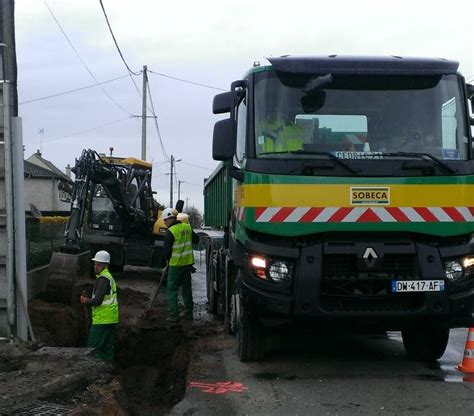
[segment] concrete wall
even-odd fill
[[[59,180],[52,178],[25,178],[25,189],[26,193],[25,197],[26,205],[26,209],[29,209],[29,205],[30,203],[36,206],[40,211],[69,211],[70,207],[70,203],[65,203],[60,200],[58,186]]]
[[[7,241],[6,218],[5,180],[3,176],[0,179],[0,337],[4,337],[9,335],[9,328],[7,310],[7,301],[9,290],[9,283],[7,278],[6,265]],[[0,84],[0,168],[4,173],[5,163],[4,132],[3,96],[3,89]]]

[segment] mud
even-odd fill
[[[161,288],[152,308],[150,308],[150,297],[156,288],[156,282],[119,282],[120,323],[116,335],[116,366],[103,368],[92,378],[73,374],[78,380],[66,389],[49,394],[39,394],[34,400],[45,400],[69,407],[72,415],[161,415],[181,400],[185,392],[189,370],[200,372],[204,370],[192,366],[194,351],[220,349],[225,343],[221,345],[222,325],[208,316],[202,298],[195,307],[195,322],[182,321],[182,325],[171,325],[166,322],[167,312],[165,289]],[[86,346],[87,330],[90,324],[90,310],[74,301],[84,289],[89,294],[94,280],[86,279],[75,288],[72,305],[52,303],[39,299],[30,303],[29,310],[36,336],[41,345],[64,347],[82,347]],[[69,362],[63,356],[60,360],[46,356],[34,359],[29,355],[7,356],[0,356],[0,393],[2,384],[12,378],[19,380],[28,373],[28,379],[24,382],[34,391],[41,391],[41,385],[48,382],[48,377],[56,379],[67,378],[73,368],[80,367],[80,362]],[[37,383],[31,376],[35,370],[43,375]],[[88,359],[93,362],[100,363],[92,358]],[[137,287],[144,291],[130,288]]]

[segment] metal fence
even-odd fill
[[[64,238],[65,222],[41,222],[33,218],[26,218],[26,225],[27,251],[27,269],[29,270],[44,265],[49,264],[51,256],[54,251],[58,251],[61,245],[64,244]]]

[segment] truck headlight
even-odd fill
[[[250,264],[253,269],[254,272],[257,277],[263,280],[267,280],[266,272],[267,262],[265,258],[263,257],[257,256],[253,256],[251,257],[250,258]]]
[[[455,260],[450,260],[445,262],[445,270],[446,278],[450,281],[456,281],[462,278],[469,278],[474,277],[474,256],[468,256]]]
[[[249,258],[251,268],[255,276],[261,279],[278,284],[284,284],[290,282],[293,272],[293,263],[280,260],[272,260],[258,255],[254,255]]]
[[[463,268],[461,264],[457,261],[447,261],[445,264],[445,270],[446,278],[451,281],[454,281],[460,279],[463,275]]]
[[[474,276],[474,256],[465,256],[462,261],[462,265],[464,269],[464,274],[466,277],[470,277]]]
[[[270,277],[274,282],[279,283],[287,282],[291,279],[292,271],[292,264],[287,263],[282,261],[275,261],[270,265],[268,273]]]

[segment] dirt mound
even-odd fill
[[[76,347],[83,346],[85,341],[86,325],[83,312],[79,307],[75,307],[58,303],[49,303],[40,299],[32,301],[29,305],[29,313],[35,333],[38,342],[49,346],[70,347]]]
[[[122,288],[124,289],[119,289],[118,297],[120,305],[126,307],[131,306],[134,308],[143,309],[148,306],[149,298],[147,294],[127,288]]]

